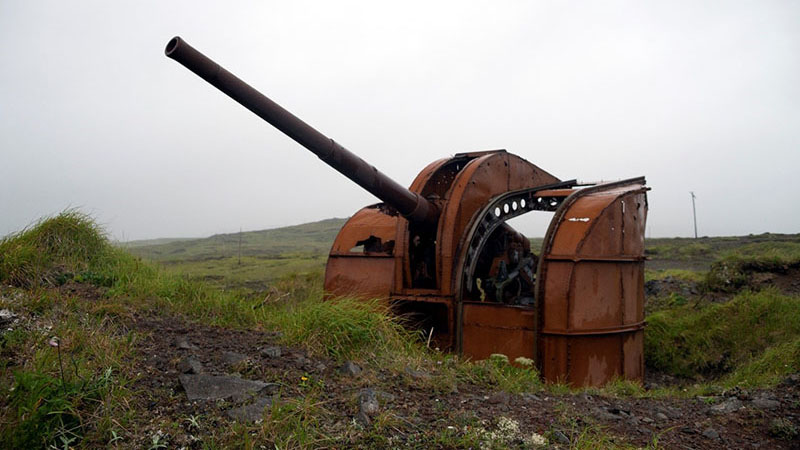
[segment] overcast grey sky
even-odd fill
[[[165,43],[176,34],[279,103],[406,186],[431,161],[457,152],[505,148],[563,179],[606,180],[645,175],[651,188],[648,236],[689,236],[692,232],[690,191],[696,192],[700,235],[732,235],[766,232],[800,233],[800,3],[792,1],[452,2],[328,2],[64,1],[2,0],[0,12],[0,236],[19,229],[43,216],[76,206],[96,217],[115,239],[190,236],[268,228],[349,215],[375,199],[277,131],[163,54]],[[521,225],[531,236],[544,234]]]

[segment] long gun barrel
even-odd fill
[[[420,195],[405,188],[351,152],[318,131],[232,74],[192,47],[179,37],[175,37],[168,42],[165,51],[167,56],[177,61],[218,89],[284,133],[315,154],[326,163],[387,204],[391,206],[411,221],[432,224],[437,221],[439,212],[437,206]]]

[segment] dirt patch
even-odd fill
[[[138,346],[140,357],[135,369],[140,374],[134,386],[137,391],[138,410],[149,411],[150,416],[144,419],[145,438],[166,429],[169,423],[178,424],[170,429],[169,443],[198,449],[205,433],[231,420],[226,413],[241,404],[234,401],[189,401],[179,382],[181,361],[190,357],[200,362],[206,374],[239,373],[243,378],[278,384],[271,394],[284,400],[304,397],[307,379],[323,387],[318,401],[328,413],[319,417],[319,425],[331,436],[352,436],[346,429],[357,426],[354,421],[359,411],[356,398],[367,383],[378,391],[382,411],[395,422],[393,442],[402,447],[412,435],[448,427],[459,427],[466,419],[492,429],[500,417],[513,419],[519,424],[520,432],[541,434],[560,428],[558,417],[572,417],[576,424],[595,424],[623,437],[631,444],[644,446],[656,440],[667,448],[797,448],[794,442],[779,439],[771,434],[771,425],[776,419],[800,426],[800,389],[797,383],[789,383],[772,390],[749,393],[736,392],[714,398],[666,399],[613,398],[583,394],[511,394],[493,391],[485,386],[460,383],[455,391],[443,393],[430,388],[429,378],[393,373],[383,368],[366,366],[360,376],[343,375],[331,360],[310,357],[302,350],[278,346],[279,334],[267,331],[243,331],[198,325],[181,319],[135,316],[129,326],[144,336]],[[713,405],[741,397],[742,408],[719,415],[710,412]],[[754,406],[753,398],[773,399],[778,404],[770,410]],[[357,439],[338,444],[364,447],[370,444]],[[245,355],[246,359],[231,366],[231,354]],[[568,440],[576,438],[565,424],[562,433]],[[200,429],[192,425],[192,418],[203,417]]]

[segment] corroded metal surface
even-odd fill
[[[392,308],[425,333],[431,345],[479,360],[495,353],[534,359],[545,379],[580,385],[600,385],[617,376],[640,380],[643,374],[643,243],[647,204],[644,178],[613,183],[580,185],[574,180],[564,182],[522,158],[502,150],[462,153],[435,161],[422,170],[407,190],[343,147],[329,139],[176,37],[167,45],[167,54],[319,156],[322,160],[385,202],[363,208],[348,220],[332,245],[325,272],[325,297],[342,296],[385,299]],[[554,214],[541,249],[532,249],[529,240],[507,224],[507,220],[533,210]]]
[[[597,186],[577,191],[568,198],[556,213],[544,242],[539,272],[538,298],[540,302],[538,353],[537,361],[544,377],[550,381],[563,381],[576,385],[600,385],[616,377],[639,379],[643,377],[644,281],[644,235],[647,204],[643,178],[630,181]]]

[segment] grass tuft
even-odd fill
[[[264,315],[264,319],[283,331],[285,340],[292,345],[303,345],[310,353],[324,355],[338,360],[372,358],[382,354],[408,353],[412,351],[413,344],[418,341],[413,333],[404,328],[398,319],[394,318],[385,304],[379,301],[367,301],[349,298],[343,298],[327,301],[312,297],[297,302],[277,305]]]
[[[68,210],[56,216],[43,219],[33,226],[0,240],[0,281],[19,287],[29,288],[44,285],[54,285],[63,283],[65,276],[84,271],[101,260],[110,246],[99,226],[88,216],[75,210]]]
[[[698,375],[715,378],[741,371],[730,380],[744,380],[748,377],[753,380],[776,380],[776,376],[785,375],[797,369],[797,359],[791,364],[783,352],[797,348],[795,343],[800,337],[800,297],[783,295],[773,288],[755,293],[749,292],[740,293],[728,303],[707,305],[693,304],[654,313],[648,319],[648,328],[645,334],[645,358],[648,367],[677,376],[690,378]]]

